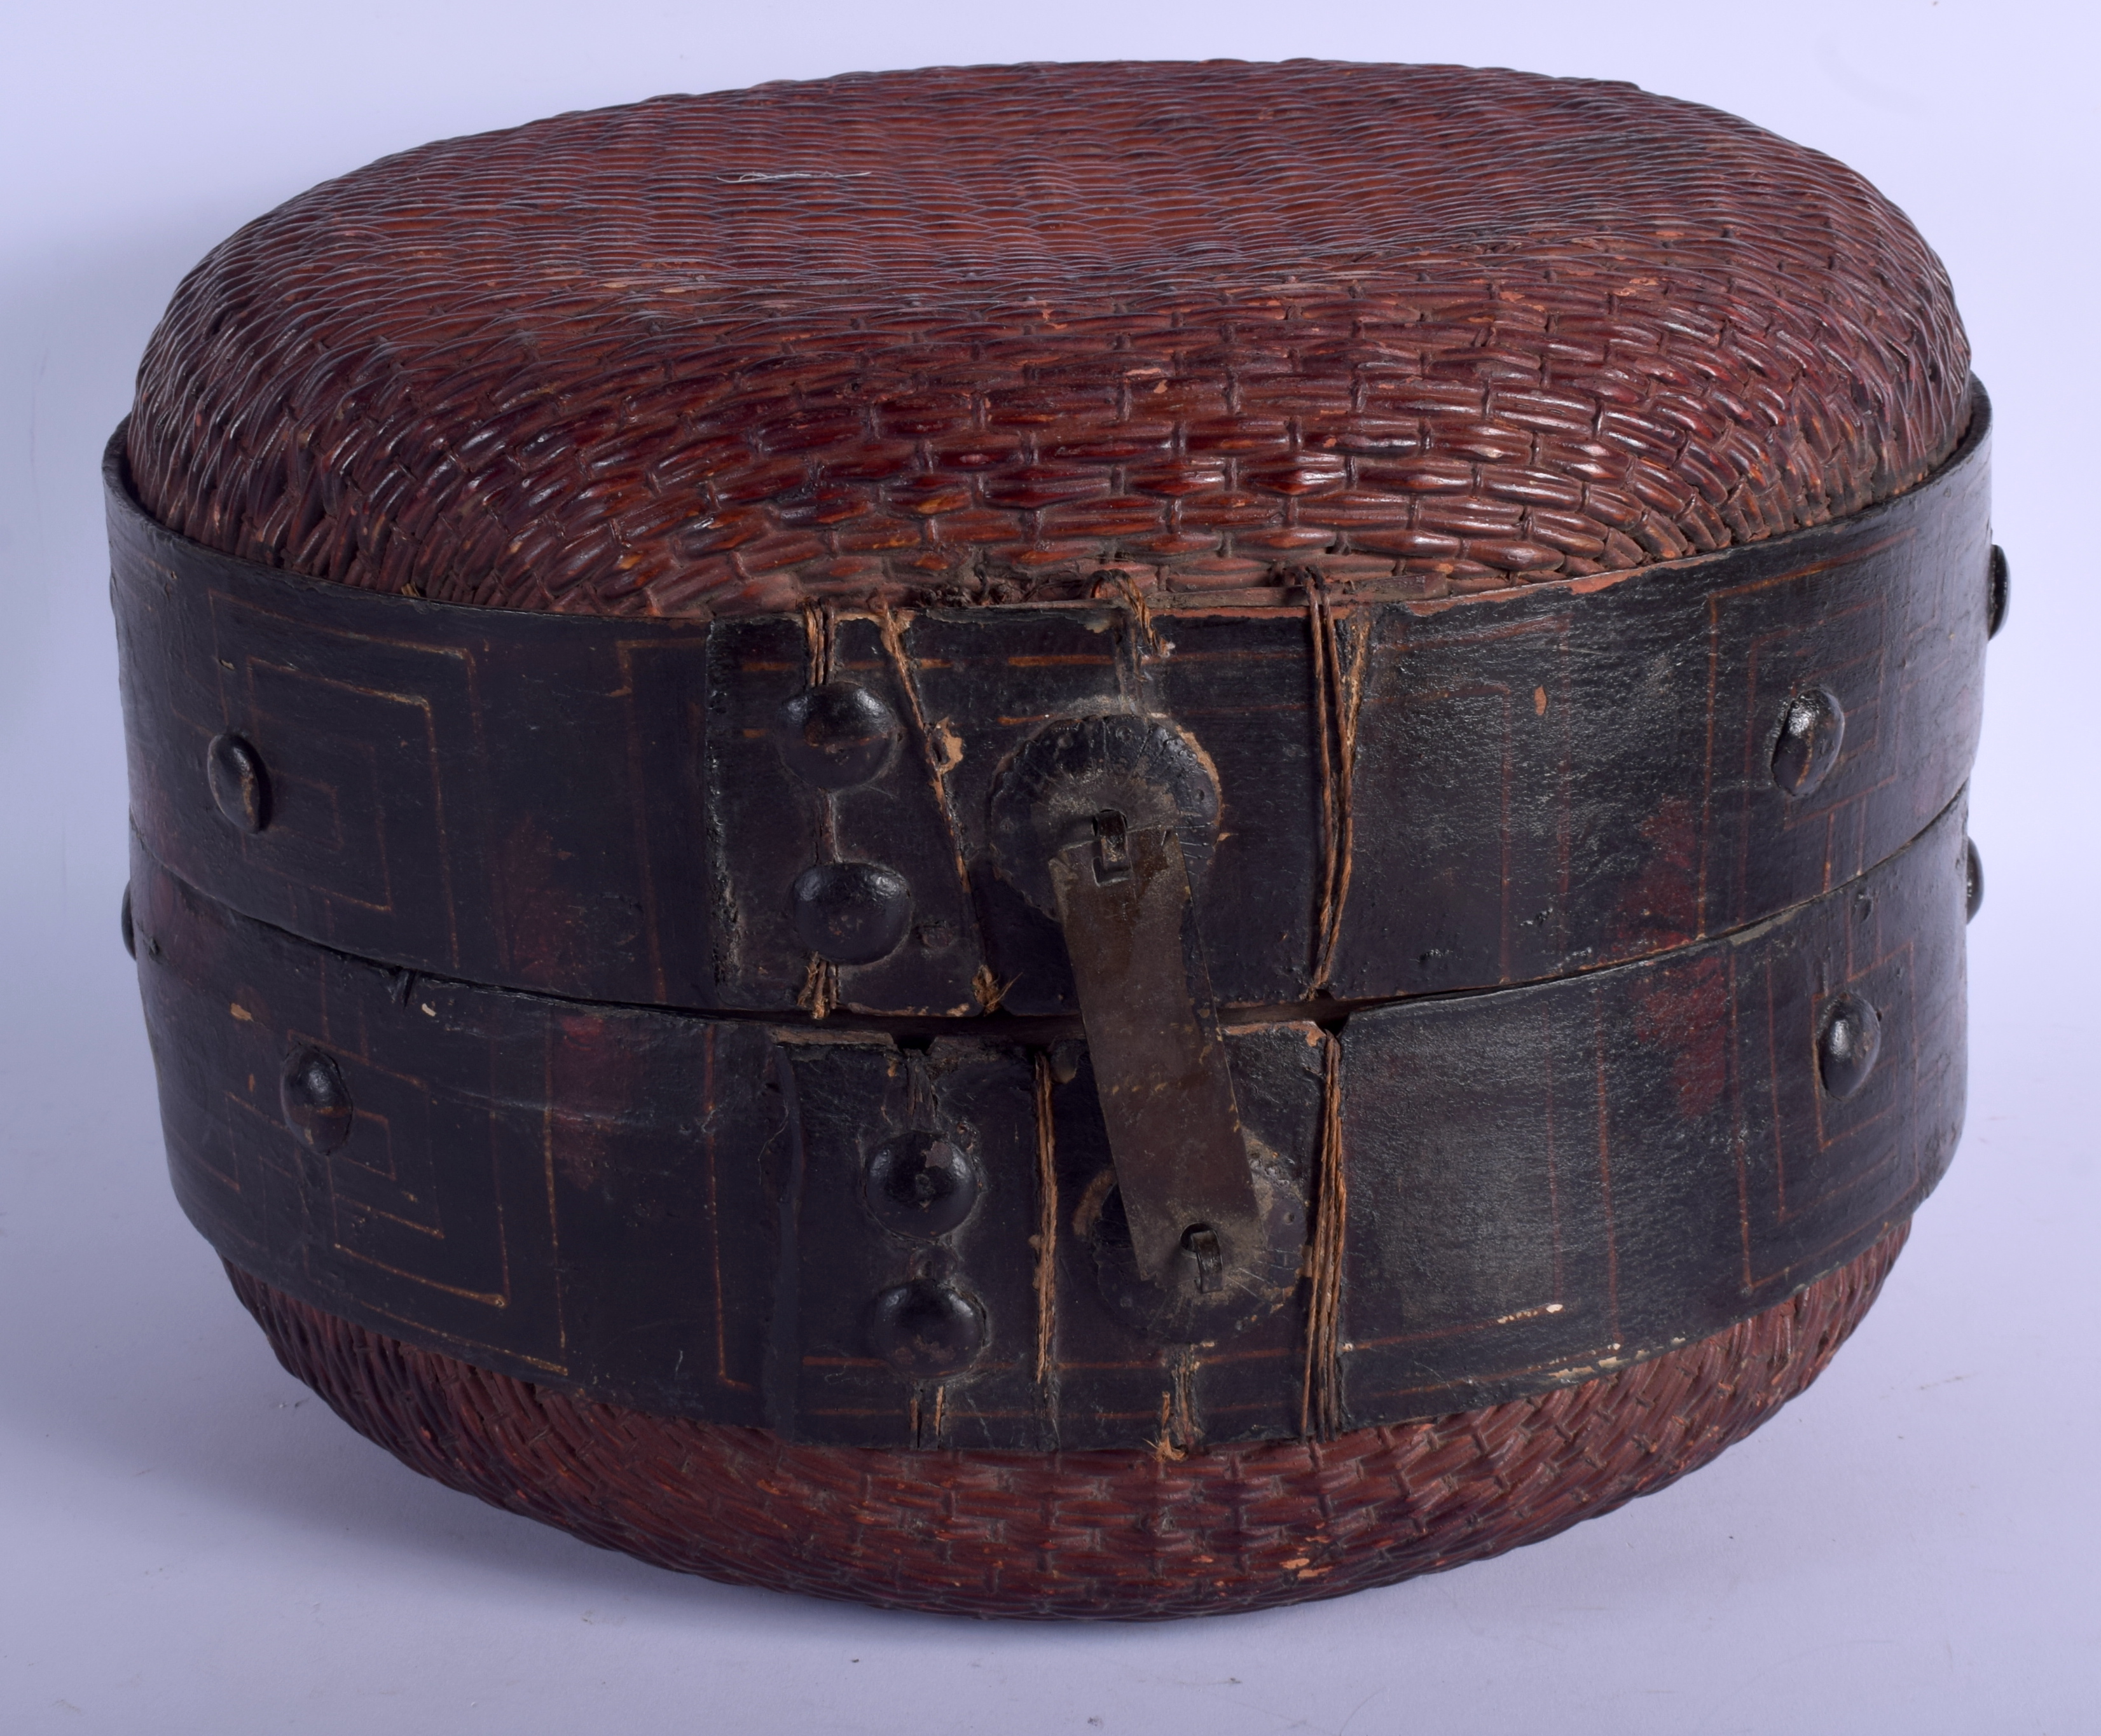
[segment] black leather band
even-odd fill
[[[158,860],[231,907],[321,943],[409,968],[595,1000],[785,1013],[810,1001],[812,961],[799,877],[827,859],[884,870],[898,945],[836,970],[837,1003],[872,1016],[1069,1012],[1073,989],[1057,926],[999,860],[993,816],[1002,767],[1046,720],[1125,707],[1169,718],[1197,742],[1217,774],[1218,835],[1196,910],[1222,1005],[1356,1002],[1540,980],[1658,952],[1785,910],[1889,856],[1955,798],[1975,751],[1989,593],[1986,407],[1980,391],[1971,432],[1950,463],[1913,493],[1840,523],[1669,566],[1448,601],[1269,592],[1065,605],[719,621],[582,618],[434,604],[309,582],[213,553],[161,530],[130,500],[113,443],[108,490],[135,822]],[[873,751],[872,771],[785,738],[816,675],[855,692],[895,738],[817,719]],[[1792,792],[1775,773],[1783,725],[1807,698],[1837,707]],[[214,742],[250,754],[268,813],[245,817]]]
[[[436,605],[310,582],[197,548],[144,517],[110,450],[110,518],[136,834],[130,903],[175,1179],[186,1211],[228,1260],[300,1299],[412,1343],[613,1401],[826,1442],[1040,1449],[1269,1438],[1434,1415],[1577,1380],[1727,1327],[1846,1261],[1913,1208],[1946,1164],[1962,1121],[1962,786],[1975,743],[1991,591],[1984,398],[1962,449],[1924,486],[1845,522],[1665,568],[1451,600],[1289,587],[1212,600],[1123,594],[1073,605],[705,620],[575,618]],[[1249,1136],[1227,1216],[1184,1243],[1205,1282],[1174,1289],[1172,1250],[1135,1257],[1047,870],[1034,859],[1092,813],[1105,841],[1182,862],[1192,1042],[1225,1041],[1219,1115]]]
[[[1327,1392],[1331,1428],[1435,1415],[1580,1380],[1727,1327],[1845,1261],[1911,1211],[1945,1167],[1962,1123],[1966,848],[1959,804],[1890,861],[1763,926],[1632,963],[1527,988],[1420,999],[1351,1014],[1338,1033],[1295,1021],[1228,1028],[1241,1110],[1283,1211],[1345,1208],[1332,1344],[1309,1330],[1310,1274],[1245,1328],[1209,1346],[1163,1340],[1130,1271],[1093,1078],[1078,1044],[1030,1041],[1022,1023],[922,1043],[846,1028],[573,1003],[418,976],[343,956],[227,910],[136,850],[134,920],[175,1182],[186,1211],[227,1260],[315,1306],[487,1367],[663,1413],[767,1426],[802,1441],[1040,1449],[1284,1437],[1307,1426],[1308,1388]],[[938,1211],[917,1220],[878,1184],[940,1143]]]

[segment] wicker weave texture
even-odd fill
[[[1482,70],[1292,63],[1012,67],[861,76],[577,113],[397,156],[300,196],[227,241],[181,286],[143,364],[128,450],[140,498],[161,523],[214,548],[358,587],[521,609],[697,614],[881,601],[1011,601],[1078,594],[1104,564],[1176,590],[1250,586],[1311,565],[1335,580],[1394,579],[1430,596],[1642,565],[1821,522],[1909,486],[1948,451],[1962,431],[1968,353],[1944,271],[1902,215],[1845,167],[1723,114],[1618,86]]]
[[[308,1307],[229,1266],[233,1283],[287,1366],[355,1427],[419,1472],[498,1505],[661,1566],[735,1583],[944,1613],[1045,1619],[1161,1619],[1254,1608],[1333,1596],[1462,1564],[1544,1538],[1673,1481],[1743,1437],[1813,1380],[1870,1306],[1908,1232],[1900,1224],[1849,1264],[1729,1331],[1587,1384],[1428,1423],[1348,1433],[1328,1444],[1298,1442],[1168,1455],[1097,1451],[1039,1456],[953,1451],[909,1452],[790,1446],[763,1431],[670,1419],[568,1397],[399,1343]]]

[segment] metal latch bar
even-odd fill
[[[1170,825],[1129,829],[1121,812],[1103,810],[1089,835],[1051,853],[1048,866],[1070,959],[1135,1262],[1142,1276],[1157,1282],[1179,1275],[1201,1293],[1223,1290],[1226,1269],[1251,1262],[1262,1242],[1260,1210],[1192,908],[1190,881],[1179,838]]]

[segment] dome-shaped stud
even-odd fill
[[[1818,1038],[1818,1059],[1820,1078],[1826,1092],[1834,1097],[1847,1098],[1860,1090],[1873,1069],[1881,1046],[1882,1021],[1878,1012],[1862,997],[1849,993],[1838,995],[1828,1008]]]
[[[851,681],[834,680],[807,689],[785,702],[777,715],[772,737],[784,762],[803,780],[822,790],[841,790],[866,782],[881,773],[902,733],[899,720],[888,704],[864,687]]]
[[[957,1142],[931,1132],[913,1131],[885,1141],[869,1156],[863,1193],[869,1211],[887,1229],[907,1237],[930,1239],[946,1235],[962,1225],[974,1209],[981,1190],[982,1176],[975,1159]]]
[[[355,1113],[347,1088],[336,1061],[317,1049],[306,1047],[295,1051],[286,1061],[281,1079],[281,1104],[286,1123],[316,1151],[325,1155],[338,1149],[350,1136]]]
[[[1846,715],[1838,700],[1827,688],[1814,684],[1791,693],[1784,709],[1771,765],[1774,782],[1788,795],[1798,798],[1808,796],[1824,782],[1838,758],[1843,742]]]
[[[2005,623],[2010,604],[2010,566],[2002,549],[1995,544],[1991,548],[1988,567],[1988,637],[1996,636]]]
[[[270,816],[269,782],[263,764],[251,744],[238,734],[227,732],[214,738],[207,749],[207,775],[213,798],[222,816],[238,830],[246,833],[259,833],[268,826]]]
[[[870,1331],[872,1348],[900,1375],[913,1380],[937,1379],[958,1373],[969,1366],[982,1351],[986,1340],[986,1322],[979,1304],[953,1287],[929,1279],[918,1279],[885,1291],[876,1299]]]
[[[127,954],[136,959],[136,940],[131,886],[127,883],[123,893],[120,911],[120,931],[123,945]]]
[[[1974,841],[1965,837],[1965,890],[1966,919],[1973,919],[1981,906],[1984,894],[1984,879],[1980,856]]]
[[[792,884],[791,898],[794,932],[807,950],[837,965],[868,964],[887,955],[902,941],[911,923],[913,905],[909,886],[903,876],[887,868],[863,861],[821,864],[804,871]]]

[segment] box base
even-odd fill
[[[413,1348],[307,1306],[229,1265],[229,1277],[285,1365],[354,1427],[418,1471],[489,1502],[657,1565],[731,1583],[928,1612],[1019,1619],[1161,1619],[1250,1610],[1336,1596],[1462,1564],[1542,1539],[1677,1479],[1746,1435],[1812,1382],[1872,1304],[1909,1232],[1900,1222],[1856,1260],[1768,1310],[1712,1337],[1586,1384],[1427,1422],[1356,1431],[1326,1442],[1290,1442],[1173,1454],[1095,1450],[1047,1455],[798,1446],[759,1429],[669,1419],[577,1398]]]

